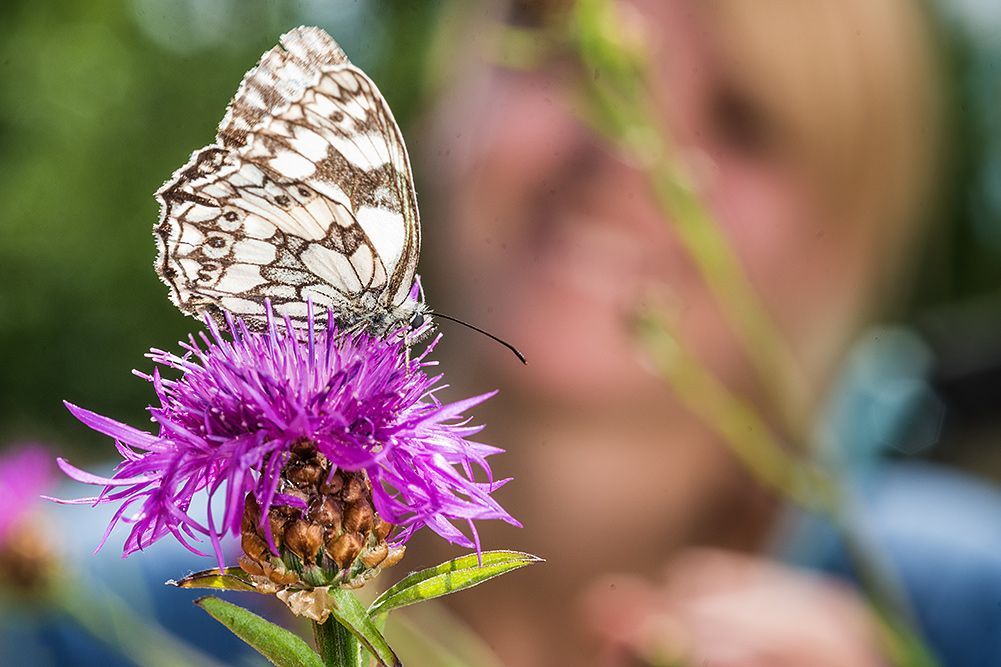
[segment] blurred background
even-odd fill
[[[138,425],[153,392],[130,373],[150,347],[169,348],[200,325],[176,311],[153,271],[154,192],[192,151],[208,143],[244,72],[289,28],[306,23],[326,29],[381,88],[403,129],[411,152],[423,220],[422,274],[432,308],[473,322],[517,344],[530,360],[524,368],[491,342],[444,322],[445,342],[435,351],[459,396],[499,387],[502,393],[479,413],[487,441],[505,448],[494,473],[516,480],[497,495],[526,528],[484,527],[484,548],[514,548],[543,555],[549,563],[457,597],[444,626],[480,634],[479,660],[514,665],[599,664],[823,665],[908,664],[908,650],[888,648],[881,618],[902,620],[940,665],[1001,665],[1001,290],[1001,10],[994,1],[639,0],[608,3],[615,20],[591,23],[571,0],[494,2],[355,0],[117,0],[30,2],[7,0],[0,13],[0,443],[40,442],[83,467],[114,464],[113,445],[76,423],[61,405],[64,399]],[[736,437],[694,406],[689,384],[653,362],[632,325],[638,307],[651,303],[671,321],[670,334],[701,368],[758,415],[784,450],[835,478],[841,499],[833,516],[806,511],[760,479]],[[212,564],[168,547],[118,561],[119,534],[93,559],[104,516],[81,508],[39,507],[59,553],[131,604],[154,610],[164,625],[226,661],[238,651],[160,581]],[[738,338],[716,286],[737,280],[759,298],[794,366],[770,371]],[[606,30],[626,55],[640,53],[659,140],[627,113],[617,126],[594,95],[632,91],[588,32]],[[736,274],[693,258],[687,229],[711,226],[735,258]],[[35,641],[30,664],[62,664],[49,626],[3,638],[9,656]],[[658,195],[657,164],[666,164],[707,215],[704,220]],[[413,570],[457,554],[424,535],[413,542],[405,566]],[[446,664],[435,653],[407,664]],[[636,99],[613,97],[612,108],[628,109]],[[777,401],[769,377],[785,389]],[[65,484],[56,495],[82,495]]]

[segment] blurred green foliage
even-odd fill
[[[403,2],[367,0],[57,0],[42,2],[0,2],[0,368],[0,442],[26,438],[52,440],[66,446],[96,444],[99,439],[74,423],[59,401],[67,399],[136,424],[152,391],[129,370],[149,367],[142,356],[150,346],[169,347],[199,326],[173,308],[152,269],[155,247],[150,233],[159,213],[152,194],[195,149],[213,141],[214,130],[245,71],[289,28],[307,23],[324,27],[378,83],[404,127],[422,100],[426,52],[443,2]]]
[[[428,67],[443,22],[460,3],[444,0],[55,0],[7,0],[0,4],[0,421],[0,444],[15,439],[53,440],[67,446],[98,443],[98,437],[76,425],[59,403],[64,398],[130,421],[140,420],[149,389],[128,371],[148,367],[141,355],[151,346],[169,347],[199,326],[173,309],[152,269],[154,245],[150,231],[158,215],[152,193],[195,149],[207,144],[242,76],[283,31],[300,24],[320,25],[340,41],[351,58],[375,78],[405,129],[419,111],[434,73]],[[996,111],[1001,93],[1001,50],[993,32],[977,37],[968,25],[983,26],[985,21],[965,21],[942,11],[953,113],[949,130],[953,152],[942,175],[947,201],[936,214],[936,234],[921,257],[918,284],[898,310],[902,318],[976,295],[996,296],[1001,279],[1001,142]],[[468,13],[477,5],[461,3]]]

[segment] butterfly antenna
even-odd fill
[[[512,344],[502,339],[495,335],[465,321],[434,311],[433,316],[454,322],[477,332],[489,338],[502,345],[512,352],[523,364],[527,365],[526,357]]]

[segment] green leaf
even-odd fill
[[[357,638],[365,649],[384,665],[388,667],[398,667],[401,663],[366,610],[354,594],[347,590],[331,588],[330,595],[335,604],[331,611],[331,615],[335,618]]]
[[[368,663],[363,661],[363,654],[357,637],[331,615],[324,624],[313,622],[314,637],[317,648],[325,663],[330,666],[343,667],[360,667]],[[369,655],[366,651],[364,655]]]
[[[387,617],[386,615],[374,616],[370,615],[370,617],[377,630],[385,636]],[[360,651],[360,665],[367,666],[371,664],[372,656],[363,646]]]
[[[217,568],[191,573],[179,580],[170,580],[165,583],[168,585],[188,589],[208,589],[234,591],[247,591],[256,592],[257,590],[253,583],[249,580],[248,576],[240,567],[227,567],[221,574]]]
[[[404,606],[439,597],[470,588],[498,576],[544,560],[534,555],[511,551],[484,551],[481,564],[477,554],[471,554],[451,560],[434,567],[411,574],[386,591],[375,600],[369,608],[369,615],[374,617]]]
[[[247,610],[216,597],[209,596],[198,599],[195,603],[232,632],[260,653],[277,667],[325,667],[322,659],[308,645],[303,639],[291,632],[274,624]]]

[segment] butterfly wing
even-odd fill
[[[343,204],[370,244],[387,277],[387,283],[374,285],[381,306],[390,308],[404,304],[412,286],[420,249],[419,217],[409,159],[401,133],[384,99],[374,84],[364,73],[350,65],[326,67],[315,84],[307,88],[301,98],[276,111],[250,134],[242,155],[285,179],[303,183],[332,200]]]
[[[258,64],[245,75],[218,129],[218,141],[227,148],[238,149],[246,143],[246,136],[275,109],[293,100],[301,98],[307,85],[313,81],[320,68],[333,65],[349,64],[347,57],[336,42],[323,30],[313,27],[300,27],[281,36],[279,45],[263,54]]]
[[[331,308],[342,321],[382,332],[408,320],[414,305],[408,298],[414,279],[420,244],[419,221],[409,162],[400,131],[377,87],[359,70],[348,64],[332,39],[318,29],[300,28],[281,37],[286,50],[271,49],[245,78],[219,129],[218,143],[196,152],[158,193],[163,209],[155,234],[160,249],[156,268],[181,310],[190,313],[228,311],[263,323],[265,299],[270,299],[279,313],[303,319],[307,300]]]
[[[159,270],[170,288],[174,303],[185,313],[196,314],[205,311],[218,317],[223,310],[241,316],[253,326],[262,326],[265,320],[265,300],[270,300],[275,311],[303,324],[307,301],[332,310],[346,323],[364,321],[375,305],[362,297],[387,282],[381,263],[375,261],[374,250],[343,204],[331,200],[300,184],[280,182],[251,162],[240,160],[220,148],[207,148],[199,153],[187,176],[161,195],[169,211],[155,233],[162,249]]]

